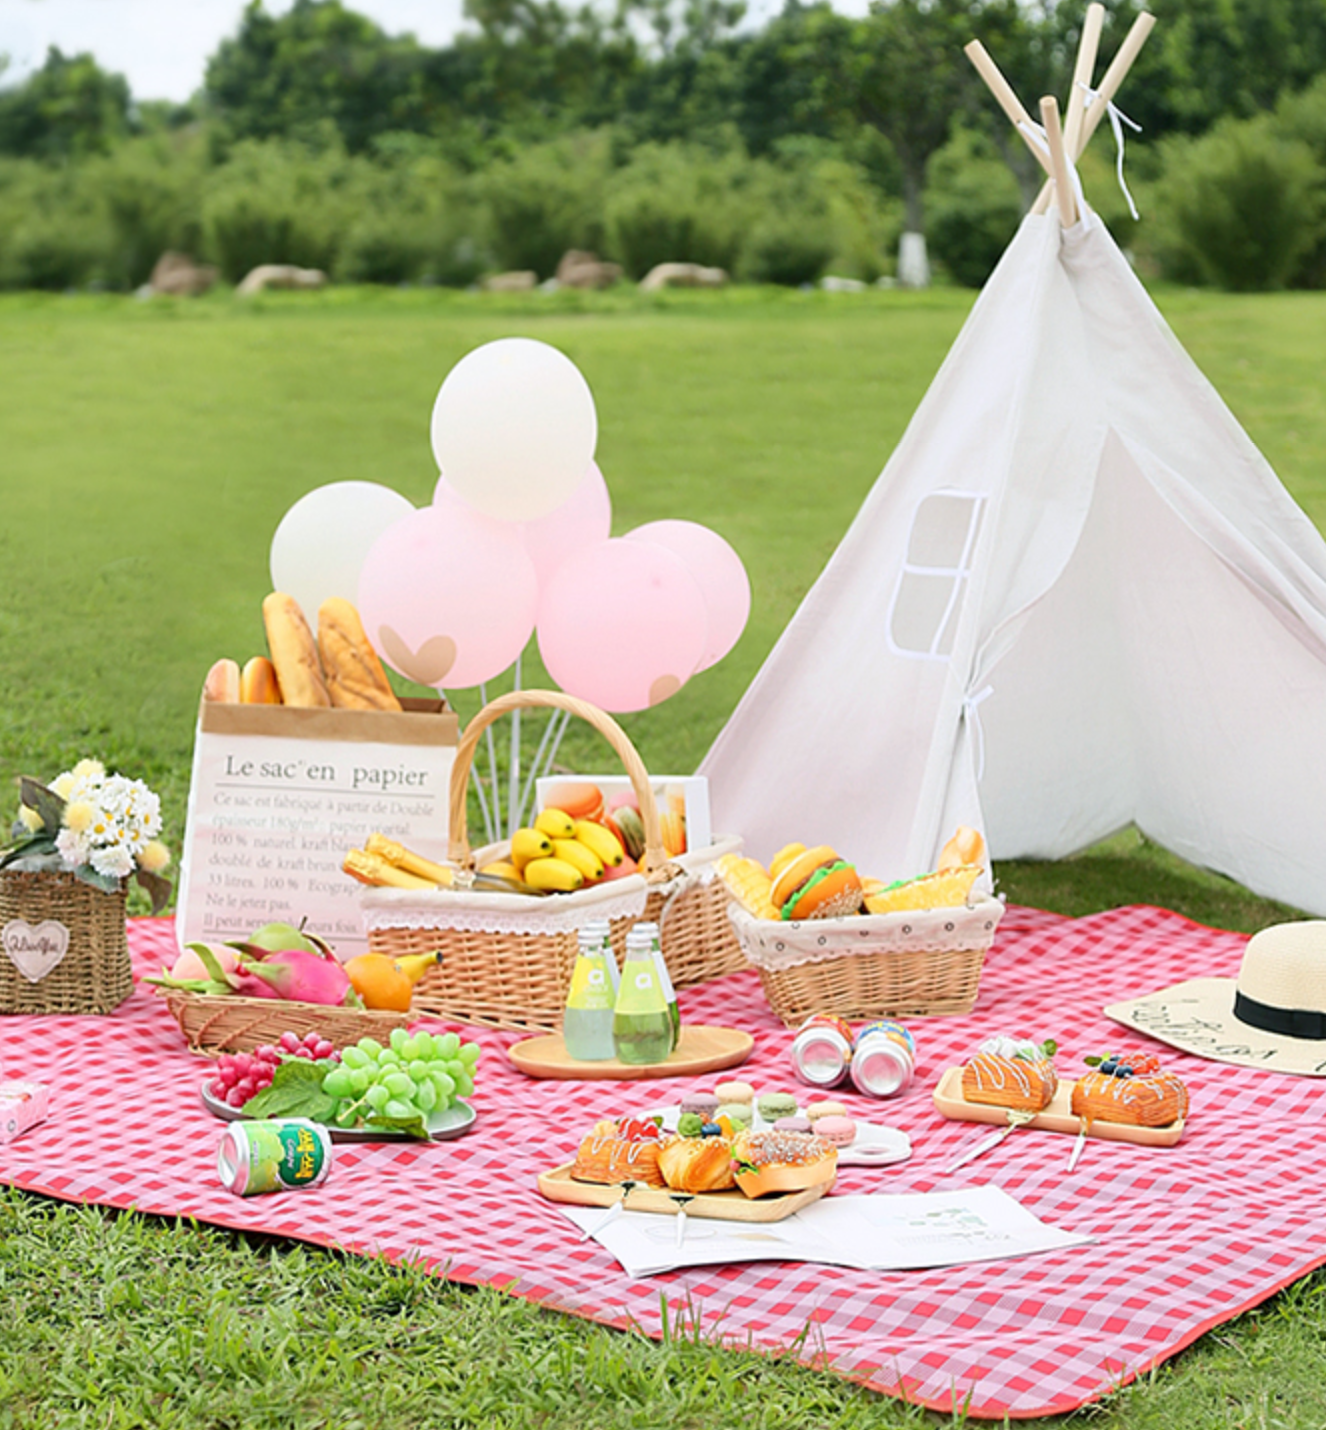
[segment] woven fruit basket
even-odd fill
[[[757,918],[734,900],[727,911],[747,960],[757,968],[771,1009],[790,1028],[817,1012],[830,1012],[852,1021],[888,1016],[932,1016],[970,1012],[976,1002],[984,959],[993,941],[1004,906],[999,900],[984,895],[958,907],[789,922]]]
[[[134,987],[126,934],[126,895],[123,889],[107,893],[88,885],[70,873],[3,870],[0,878],[0,1013],[39,1014],[109,1014],[130,996]]]
[[[429,891],[369,888],[360,896],[371,950],[393,956],[441,951],[442,959],[415,987],[414,1007],[452,1020],[517,1031],[558,1031],[578,947],[577,930],[589,920],[607,919],[619,962],[624,956],[626,932],[640,919],[658,922],[663,952],[674,987],[687,987],[747,966],[726,910],[729,893],[713,867],[716,859],[741,847],[737,838],[718,841],[704,849],[669,858],[664,849],[657,806],[647,770],[633,744],[612,717],[587,702],[555,691],[521,690],[492,700],[468,724],[458,746],[450,787],[450,861],[459,868],[473,869],[477,862],[467,834],[469,773],[483,732],[502,715],[520,708],[560,708],[588,722],[607,740],[632,782],[645,832],[644,872],[544,898],[460,889]],[[502,846],[483,852],[497,858]]]
[[[338,1050],[370,1036],[385,1044],[394,1028],[408,1026],[418,1014],[341,1008],[293,1000],[204,995],[176,989],[160,989],[161,995],[184,1035],[191,1051],[212,1057],[225,1053],[249,1052],[265,1044],[275,1044],[283,1032],[290,1031],[301,1037],[313,1031],[328,1039]]]

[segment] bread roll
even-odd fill
[[[357,610],[351,602],[339,597],[332,597],[323,602],[319,609],[318,650],[332,705],[342,708],[401,710],[400,703],[393,691],[381,662],[367,638]]]
[[[203,690],[204,700],[224,703],[239,703],[241,699],[241,673],[237,662],[229,658],[223,658],[216,661],[209,670],[205,679]]]
[[[704,1137],[677,1137],[670,1139],[662,1145],[658,1158],[659,1170],[670,1189],[687,1193],[700,1193],[727,1190],[736,1186],[731,1164],[732,1154],[731,1145],[727,1139],[718,1136]]]
[[[292,596],[282,592],[272,592],[263,601],[263,614],[268,643],[284,704],[293,707],[330,707],[332,702],[322,673],[316,644],[299,604]]]
[[[264,656],[254,656],[245,664],[240,677],[240,697],[242,702],[248,704],[283,704],[282,695],[275,668],[271,660]]]
[[[1150,1074],[1124,1077],[1091,1071],[1074,1084],[1071,1099],[1071,1110],[1074,1116],[1090,1120],[1151,1127],[1168,1126],[1187,1114],[1189,1098],[1186,1087],[1176,1075],[1165,1069]]]
[[[595,1131],[582,1140],[570,1176],[575,1180],[594,1183],[617,1184],[629,1181],[660,1189],[665,1183],[659,1164],[660,1143],[655,1140],[630,1141],[616,1134],[605,1134]]]
[[[829,1142],[812,1134],[773,1131],[755,1132],[742,1131],[733,1139],[732,1156],[737,1165],[734,1172],[735,1184],[748,1196],[753,1198],[768,1194],[800,1191],[823,1184],[831,1186],[836,1177],[838,1152]]]
[[[1033,1060],[1002,1055],[982,1050],[964,1065],[962,1073],[962,1097],[968,1102],[1038,1112],[1047,1107],[1057,1090],[1057,1073],[1053,1062],[1046,1058]]]

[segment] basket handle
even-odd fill
[[[645,835],[644,869],[653,875],[662,871],[668,859],[663,843],[656,800],[644,762],[623,729],[609,714],[588,702],[558,691],[526,689],[507,693],[486,704],[468,723],[459,741],[451,775],[449,815],[450,838],[449,855],[452,862],[464,866],[470,859],[467,819],[467,801],[469,777],[482,732],[505,713],[524,708],[559,708],[586,721],[605,738],[620,760],[636,794]]]

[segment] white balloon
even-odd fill
[[[406,498],[388,487],[364,481],[344,481],[317,488],[295,502],[282,518],[273,537],[270,554],[270,569],[274,589],[291,594],[299,603],[311,627],[316,631],[318,609],[324,600],[334,595],[356,602],[360,572],[367,554],[385,530],[416,509]]]
[[[574,363],[551,345],[527,338],[508,338],[489,343],[471,351],[451,370],[441,386],[432,412],[431,437],[434,454],[451,487],[476,509],[497,519],[526,521],[543,517],[567,501],[582,481],[596,450],[597,415],[589,386]]]

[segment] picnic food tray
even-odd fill
[[[662,948],[674,987],[686,987],[744,967],[744,958],[726,913],[728,889],[713,867],[714,859],[740,848],[740,840],[730,839],[670,859],[664,849],[657,803],[646,767],[629,738],[613,718],[594,705],[561,692],[531,689],[510,692],[488,703],[467,725],[458,747],[450,784],[450,863],[471,869],[477,861],[467,833],[469,775],[483,732],[504,713],[527,708],[562,709],[582,719],[606,739],[631,779],[645,832],[644,873],[542,898],[458,889],[436,890],[365,889],[360,897],[371,950],[393,956],[440,951],[443,957],[415,987],[414,1008],[446,1019],[531,1033],[558,1031],[578,947],[577,927],[590,919],[607,918],[618,960],[623,956],[627,930],[641,918],[659,923]],[[484,850],[485,858],[500,858],[503,845]]]
[[[934,1106],[945,1118],[996,1125],[1007,1125],[1008,1108],[968,1102],[962,1094],[962,1067],[954,1066],[945,1071],[933,1094]],[[1103,1140],[1121,1141],[1143,1146],[1166,1147],[1176,1144],[1183,1135],[1186,1121],[1181,1118],[1166,1126],[1150,1127],[1102,1121],[1090,1122],[1086,1136]],[[1052,1100],[1044,1111],[1025,1124],[1026,1129],[1051,1131],[1076,1136],[1082,1132],[1082,1120],[1071,1112],[1072,1081],[1061,1081]]]
[[[833,1186],[832,1182],[793,1192],[752,1199],[739,1190],[692,1194],[635,1185],[623,1194],[623,1185],[579,1182],[570,1176],[574,1162],[538,1175],[537,1184],[542,1195],[549,1200],[575,1205],[607,1208],[622,1200],[624,1210],[675,1215],[684,1208],[687,1216],[735,1221],[766,1223],[782,1220],[822,1197]]]
[[[625,1081],[698,1074],[731,1068],[745,1061],[754,1049],[754,1038],[739,1030],[704,1025],[682,1024],[677,1048],[663,1062],[639,1065],[624,1063],[615,1058],[598,1061],[580,1061],[569,1057],[561,1034],[550,1034],[520,1041],[507,1050],[508,1059],[523,1074],[533,1078]]]

